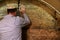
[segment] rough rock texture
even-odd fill
[[[56,20],[55,20],[55,14],[54,14],[55,11],[54,10],[50,9],[44,5],[40,4],[40,2],[37,1],[36,3],[36,0],[34,0],[32,1],[30,0],[28,1],[28,0],[26,0],[24,1],[24,0],[19,1],[21,2],[21,4],[24,4],[26,6],[26,13],[29,16],[30,20],[31,20],[32,24],[31,26],[27,26],[30,27],[27,31],[27,40],[60,40],[60,32],[55,30],[54,28],[57,27],[55,26]],[[6,15],[6,9],[5,9],[5,5],[4,6],[0,6],[0,17],[2,18],[3,16]],[[10,0],[10,1],[7,0],[5,3],[13,3],[13,2],[16,3],[16,1],[13,0],[12,1]],[[59,15],[57,17],[59,19],[60,18]],[[26,34],[25,28],[24,30]],[[22,35],[25,36],[25,35]],[[4,13],[2,14],[2,13]],[[58,21],[59,22],[59,21]],[[59,25],[59,24],[58,25]],[[23,33],[24,34],[24,33]],[[59,36],[58,35],[59,35]],[[25,38],[25,37],[24,37]],[[25,39],[24,40],[25,40]]]
[[[44,28],[48,27],[46,28],[51,27],[52,29],[52,25],[54,28],[55,22],[54,24],[55,21],[53,17],[47,12],[44,10],[44,9],[32,4],[28,4],[24,6],[26,6],[26,12],[27,14],[30,18],[32,22],[32,27],[29,28],[41,27],[42,29],[42,27]]]
[[[47,11],[47,10],[45,10],[46,8],[44,7],[45,9],[43,9],[44,8],[30,3],[28,3],[28,1],[27,2],[20,2],[26,6],[26,11],[28,16],[28,15],[32,22],[32,24],[29,29],[27,30],[27,40],[59,40],[58,36],[59,37],[57,33],[60,33],[56,31],[55,30],[54,28],[55,28],[55,20],[54,17],[50,14],[50,10]],[[51,12],[54,13],[54,12]],[[54,11],[52,10],[52,11]],[[53,14],[54,15],[54,14]],[[51,29],[52,28],[52,29]]]
[[[41,29],[30,29],[30,31],[28,33],[28,40],[57,40],[58,38],[57,32],[55,30],[51,30]]]

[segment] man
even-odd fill
[[[21,35],[22,31],[21,33],[21,28],[24,27],[24,26],[29,24],[30,22],[29,18],[28,17],[25,13],[25,7],[23,6],[20,7],[20,11],[22,14],[24,18],[17,16],[16,15],[16,11],[17,9],[10,5],[8,9],[7,8],[8,15],[4,16],[4,17],[0,22],[0,40],[22,40]]]

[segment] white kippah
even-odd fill
[[[18,8],[18,4],[16,3],[9,3],[11,4],[7,4],[7,9],[9,9]]]

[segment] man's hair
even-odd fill
[[[12,8],[14,9],[7,9],[8,14],[11,13],[18,11],[17,10],[17,8]]]

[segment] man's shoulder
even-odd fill
[[[4,18],[12,18],[12,15],[5,15]]]
[[[9,17],[9,15],[5,15],[4,18]]]

